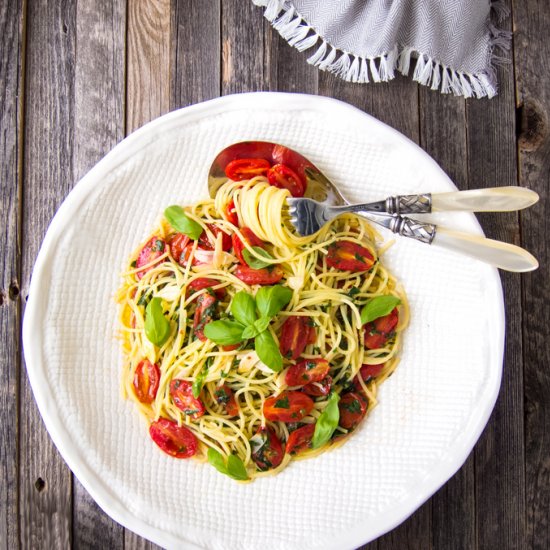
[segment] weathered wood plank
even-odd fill
[[[24,177],[22,245],[22,280],[23,296],[27,295],[28,284],[35,258],[49,222],[73,183],[74,93],[76,2],[57,3],[28,0],[26,74]],[[20,543],[22,548],[68,548],[71,541],[71,474],[55,448],[45,429],[34,401],[27,377],[24,371],[21,375],[20,423]]]
[[[519,114],[519,173],[521,185],[533,189],[539,193],[542,199],[539,205],[521,213],[521,230],[522,244],[538,258],[541,267],[536,271],[523,277],[523,329],[524,363],[526,532],[526,548],[547,548],[550,544],[550,434],[548,428],[550,424],[550,348],[548,344],[548,335],[550,328],[550,256],[548,242],[550,230],[548,198],[550,194],[550,87],[544,75],[548,75],[550,68],[550,44],[548,37],[550,26],[550,13],[545,2],[533,0],[514,2],[515,60]]]
[[[74,119],[73,175],[75,183],[102,157],[124,137],[124,90],[126,0],[94,0],[77,4],[75,33],[76,41]],[[73,508],[72,520],[73,548],[123,548],[124,529],[102,511],[77,479],[73,476],[72,504]]]
[[[170,75],[171,71],[172,55],[171,28],[172,8],[170,0],[128,0],[127,82],[127,122],[126,133],[128,134],[153,119],[169,111],[170,107],[171,85]]]
[[[0,357],[0,374],[2,381],[0,385],[0,550],[16,549],[19,543],[18,500],[18,433],[17,400],[19,388],[20,354],[19,324],[20,318],[20,266],[21,180],[22,176],[20,164],[22,151],[21,144],[22,99],[24,42],[24,7],[22,3],[13,1],[0,4],[0,180],[2,184],[0,188],[0,246],[2,260],[0,264],[0,346],[2,350]]]

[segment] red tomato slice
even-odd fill
[[[222,249],[225,251],[230,251],[232,243],[231,236],[223,231],[222,229],[214,224],[207,224],[209,229],[215,238],[220,234],[222,235]],[[203,231],[198,240],[199,246],[200,247],[205,250],[214,250],[215,246],[215,242],[212,242],[207,235],[206,231]]]
[[[192,384],[191,382],[178,379],[173,379],[170,384],[170,394],[176,406],[192,419],[197,419],[205,413],[205,409],[203,404],[200,399],[194,397],[192,393]]]
[[[235,344],[231,345],[222,345],[221,347],[223,351],[233,351],[239,348],[240,346],[240,344]]]
[[[328,248],[328,252],[326,260],[328,266],[333,267],[340,270],[356,272],[367,271],[374,265],[374,259],[370,252],[365,248],[354,242],[342,240],[332,243]]]
[[[199,340],[206,341],[207,339],[203,332],[205,325],[212,321],[216,310],[217,299],[209,293],[207,292],[200,295],[197,299],[197,304],[194,316],[194,326],[193,324],[194,333]]]
[[[280,345],[281,354],[288,359],[296,360],[303,352],[308,343],[311,341],[311,329],[313,329],[313,338],[315,342],[316,336],[315,328],[310,325],[311,321],[309,317],[291,316],[286,319],[281,328]]]
[[[361,366],[360,373],[362,378],[366,383],[370,378],[374,378],[379,375],[383,368],[386,363],[381,363],[379,364],[375,364],[369,365],[365,364]]]
[[[229,386],[224,384],[220,387],[216,389],[214,393],[215,397],[217,403],[225,406],[226,413],[230,416],[238,416],[239,410],[233,391]]]
[[[378,349],[384,346],[389,338],[393,335],[393,332],[398,323],[399,317],[397,307],[388,314],[364,325],[364,343],[366,348],[371,349]]]
[[[296,455],[310,448],[315,430],[315,424],[309,424],[297,429],[290,433],[286,446],[286,453],[292,455]]]
[[[248,245],[252,247],[257,246],[263,248],[265,243],[259,239],[252,231],[252,230],[246,227],[240,229],[242,234]],[[239,262],[245,265],[247,264],[242,254],[242,252],[245,247],[240,237],[235,233],[232,236],[232,240],[233,248],[235,256],[239,259]]]
[[[284,457],[284,451],[281,442],[273,430],[267,427],[260,427],[256,434],[251,440],[252,448],[252,459],[261,471],[266,471],[278,467],[281,463]]]
[[[265,400],[263,408],[264,417],[268,420],[272,421],[291,422],[297,422],[301,420],[310,413],[313,408],[314,404],[313,400],[306,395],[298,391],[285,391],[275,397],[271,397]]]
[[[160,378],[160,370],[157,364],[152,364],[149,360],[145,359],[138,364],[135,370],[133,382],[134,392],[140,402],[146,404],[151,404],[155,398],[158,390]]]
[[[272,285],[278,283],[283,277],[284,273],[281,267],[277,265],[267,268],[259,269],[255,269],[242,265],[238,265],[234,272],[235,276],[247,284],[252,285],[258,284],[259,285]]]
[[[339,425],[348,430],[354,429],[365,416],[367,409],[367,403],[358,394],[351,392],[342,396],[339,403],[339,410],[340,414]]]
[[[267,160],[256,158],[243,158],[229,162],[225,168],[225,173],[228,178],[234,181],[240,181],[263,175],[267,173],[271,165]]]
[[[272,185],[279,188],[286,189],[290,192],[293,197],[302,197],[305,192],[305,186],[302,180],[294,170],[283,164],[277,164],[271,168],[267,174],[268,182]]]
[[[306,385],[301,390],[308,395],[315,397],[321,396],[325,396],[329,394],[332,386],[332,378],[328,375],[321,380],[317,382],[313,382]]]
[[[325,378],[328,373],[330,367],[328,362],[324,359],[320,358],[318,359],[305,359],[290,367],[287,372],[285,378],[286,383],[290,386],[302,386],[314,382],[318,382]]]
[[[151,263],[157,258],[164,254],[166,245],[165,241],[159,237],[153,236],[144,246],[141,250],[136,260],[136,267],[138,268]],[[140,279],[144,276],[146,272],[153,268],[157,264],[154,264],[136,273],[137,278]]]
[[[194,291],[199,291],[203,289],[212,287],[221,284],[218,280],[211,278],[202,277],[194,280],[188,284],[188,288]],[[225,288],[219,288],[214,291],[218,299],[222,299],[226,296],[226,292]]]
[[[175,233],[169,237],[168,243],[169,245],[171,254],[174,260],[181,265],[183,260],[182,256],[190,240],[188,236],[181,233]]]
[[[398,323],[399,317],[397,308],[395,308],[387,315],[374,320],[374,325],[377,331],[387,334],[390,334],[394,330]]]
[[[173,457],[181,459],[191,457],[196,453],[198,444],[196,438],[190,429],[184,426],[178,426],[177,423],[161,417],[160,419],[151,423],[149,430],[150,435],[154,442],[166,453]]]
[[[238,216],[235,208],[235,204],[233,200],[232,200],[226,205],[225,212],[225,216],[227,220],[228,221],[233,224],[233,225],[238,227]]]

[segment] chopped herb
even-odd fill
[[[275,403],[275,407],[278,408],[290,409],[290,405],[289,401],[288,396],[285,395],[285,397],[276,401]]]
[[[354,298],[356,295],[360,293],[360,290],[356,287],[354,286],[348,291],[347,296],[351,297],[349,298]]]
[[[137,264],[137,261],[135,260],[133,261],[132,261],[130,265],[132,268],[136,268]]]
[[[356,399],[355,399],[349,403],[344,403],[343,402],[342,407],[351,413],[360,413],[362,409],[360,404],[358,400]]]

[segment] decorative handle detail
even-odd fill
[[[426,223],[413,219],[399,216],[393,216],[388,226],[391,231],[405,237],[409,237],[424,243],[431,244],[436,234],[436,226],[432,224]]]
[[[432,210],[432,197],[430,193],[426,194],[406,195],[388,197],[386,200],[386,211],[391,214],[403,214],[430,213]]]

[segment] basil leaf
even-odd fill
[[[255,321],[253,326],[257,329],[258,333],[263,331],[266,330],[269,325],[270,321],[270,317],[261,317],[261,318]]]
[[[256,295],[256,304],[261,316],[271,318],[281,311],[291,300],[293,293],[289,288],[278,285],[272,286],[264,286],[259,289]]]
[[[244,339],[248,339],[253,338],[258,335],[260,331],[253,325],[248,325],[244,330],[242,334],[243,338]]]
[[[208,462],[213,466],[220,472],[228,476],[228,471],[222,454],[213,448],[208,448],[207,454]]]
[[[159,347],[165,343],[170,334],[170,323],[165,317],[162,306],[161,299],[157,297],[153,297],[147,306],[145,312],[145,334],[148,340]]]
[[[213,361],[213,357],[209,357],[206,361],[204,367],[195,379],[192,385],[192,393],[195,398],[198,398],[204,384],[204,382],[209,370],[209,368]]]
[[[228,475],[232,478],[236,480],[248,480],[249,478],[246,469],[242,460],[236,455],[231,454],[228,458],[227,465]]]
[[[371,322],[378,318],[389,314],[395,307],[401,303],[400,299],[391,295],[386,295],[384,296],[378,296],[368,301],[361,311],[361,320],[362,324]]]
[[[231,303],[231,312],[236,319],[245,326],[252,325],[257,320],[256,308],[256,304],[254,299],[251,295],[244,291],[240,291],[235,294]]]
[[[312,448],[319,448],[330,440],[339,422],[339,412],[338,403],[341,397],[336,392],[332,392],[328,400],[328,403],[316,422],[314,435],[312,439]]]
[[[255,256],[250,253],[248,249],[244,248],[242,252],[243,257],[248,266],[254,269],[261,269],[273,264],[270,262],[265,262],[259,259]],[[267,259],[272,260],[274,259],[267,251],[262,248],[258,246],[253,246],[252,248],[258,255],[262,256]]]
[[[278,372],[282,369],[283,363],[283,359],[278,346],[269,330],[264,330],[255,337],[255,349],[261,361],[273,371]]]
[[[204,334],[207,338],[220,345],[232,345],[241,342],[243,339],[243,331],[245,327],[240,322],[229,320],[216,320],[218,321],[213,321],[205,325],[204,330]]]
[[[201,225],[195,221],[189,218],[181,207],[177,205],[172,205],[165,209],[164,215],[172,227],[178,231],[186,235],[192,239],[197,240],[203,232],[203,229]]]

